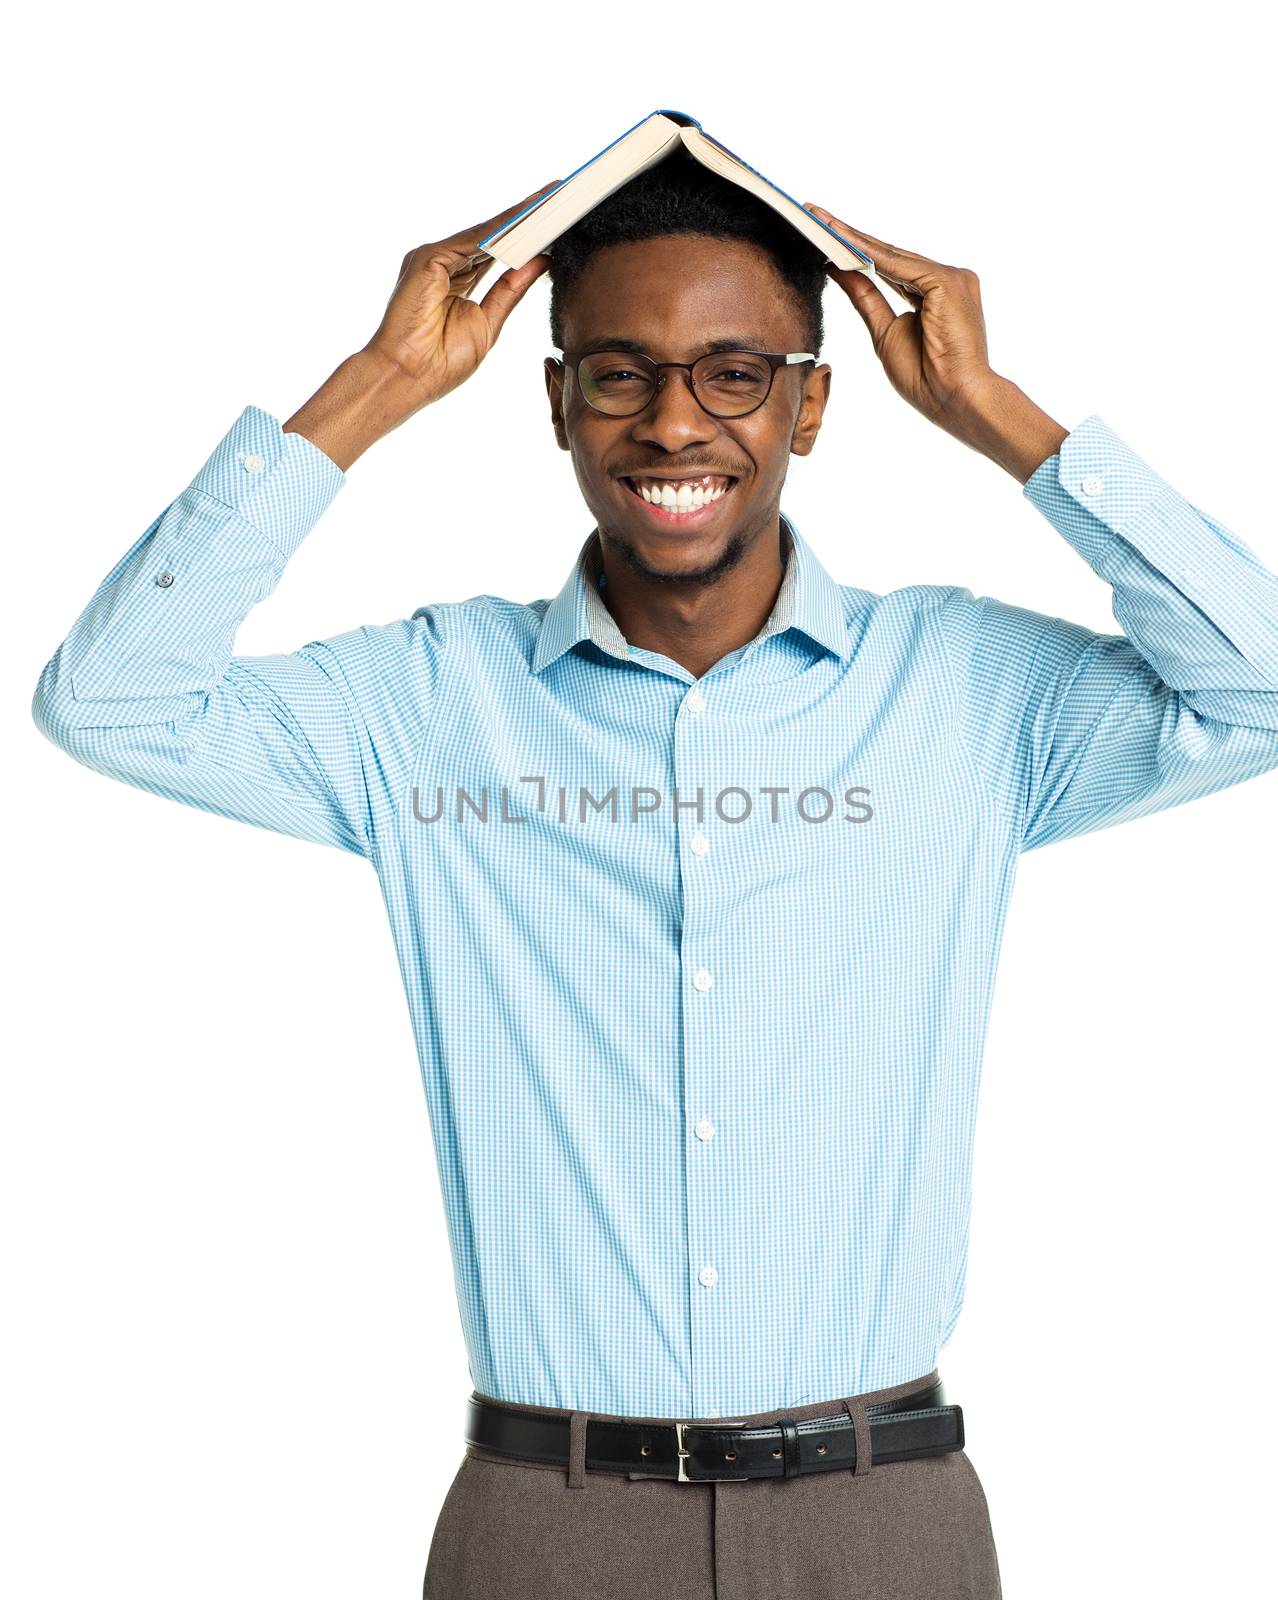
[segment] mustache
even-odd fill
[[[743,472],[733,467],[705,462],[680,463],[663,460],[659,462],[648,463],[615,471],[612,475],[617,478],[638,477],[653,473],[674,477],[682,475],[691,476],[703,474],[719,475],[737,478],[744,476]]]

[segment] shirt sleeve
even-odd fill
[[[184,804],[368,857],[372,851],[372,819],[366,784],[367,733],[336,654],[320,640],[282,655],[232,656],[235,632],[253,605],[272,592],[288,560],[345,483],[345,474],[324,452],[263,409],[247,406],[186,489],[161,513],[108,573],[39,678],[32,706],[35,722],[52,741],[90,769]]]
[[[943,632],[958,674],[961,732],[976,765],[1015,830],[1022,851],[1170,808],[1278,767],[1278,579],[1239,538],[1172,488],[1095,414],[1075,428],[1023,486],[1024,494],[1113,590],[1112,611],[1123,632],[1107,634],[954,587],[940,605]]]

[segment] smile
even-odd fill
[[[716,507],[733,491],[737,479],[716,473],[681,479],[666,479],[639,475],[620,479],[630,496],[639,501],[653,518],[665,523],[691,524],[697,526],[713,517]]]

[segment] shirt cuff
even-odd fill
[[[296,431],[285,432],[280,421],[267,410],[248,404],[192,481],[190,489],[223,503],[267,536],[287,559],[292,555],[346,482],[346,474],[316,445]]]
[[[1058,453],[1043,461],[1023,486],[1023,493],[1108,584],[1129,612],[1141,596],[1182,597],[1206,617],[1246,658],[1268,685],[1278,682],[1278,579],[1233,532],[1189,502],[1126,444],[1098,415],[1089,416],[1064,439]]]
[[[1023,493],[1105,580],[1111,579],[1111,563],[1121,548],[1114,538],[1143,518],[1159,495],[1175,492],[1097,415],[1091,415],[1069,433],[1056,454],[1043,461],[1023,486]]]

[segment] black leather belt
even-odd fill
[[[656,1423],[587,1418],[585,1464],[588,1470],[632,1472],[690,1482],[781,1476],[855,1467],[856,1453],[854,1425],[846,1409],[810,1418],[783,1418],[776,1423],[749,1425],[726,1420]],[[900,1399],[868,1405],[872,1465],[941,1454],[962,1449],[964,1434],[961,1406],[946,1403],[942,1380]],[[468,1399],[466,1444],[535,1462],[569,1465],[569,1416],[509,1408],[473,1394]]]

